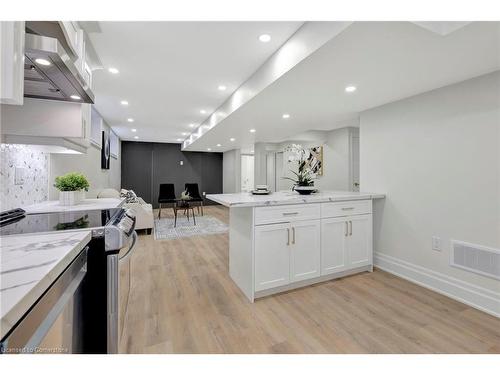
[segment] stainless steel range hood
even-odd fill
[[[31,34],[27,33],[25,41],[25,63],[24,96],[26,97],[83,103],[94,103],[94,95],[89,86],[81,76],[76,67],[58,39],[50,37]]]

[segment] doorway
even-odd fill
[[[360,192],[360,143],[359,128],[357,131],[351,133],[350,140],[350,190],[356,192]]]
[[[242,154],[241,157],[241,192],[249,192],[254,189],[254,155]]]

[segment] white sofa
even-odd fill
[[[132,203],[125,203],[123,207],[126,208],[133,209],[136,215],[136,230],[146,230],[147,234],[151,234],[154,223],[153,209],[151,204],[146,203],[142,198],[138,197],[138,202]],[[120,194],[117,190],[113,189],[103,189],[97,193],[97,198],[120,198]]]

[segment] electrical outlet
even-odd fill
[[[205,196],[206,196],[206,192],[203,192],[202,195]]]
[[[436,251],[441,251],[441,238],[436,236],[433,236],[432,239],[432,249]]]
[[[183,166],[183,162],[182,160],[178,163],[182,166]]]
[[[22,167],[15,167],[15,182],[14,180],[15,185],[23,185],[25,181],[26,172],[26,168]]]

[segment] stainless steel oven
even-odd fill
[[[85,248],[75,259],[31,308],[12,331],[0,343],[2,353],[49,353],[53,354],[68,353],[83,353],[83,315],[82,302],[83,284],[87,270],[87,258],[88,248]]]
[[[26,214],[21,210],[17,210],[1,213],[0,235],[28,234],[67,230],[91,230],[92,238],[85,251],[80,254],[71,265],[45,293],[41,300],[32,307],[29,313],[0,343],[1,347],[9,348],[19,347],[28,352],[34,352],[36,348],[47,343],[53,344],[56,339],[64,341],[63,352],[76,353],[118,353],[120,336],[123,330],[123,314],[126,310],[130,291],[130,258],[137,239],[134,210],[112,209],[58,213]]]

